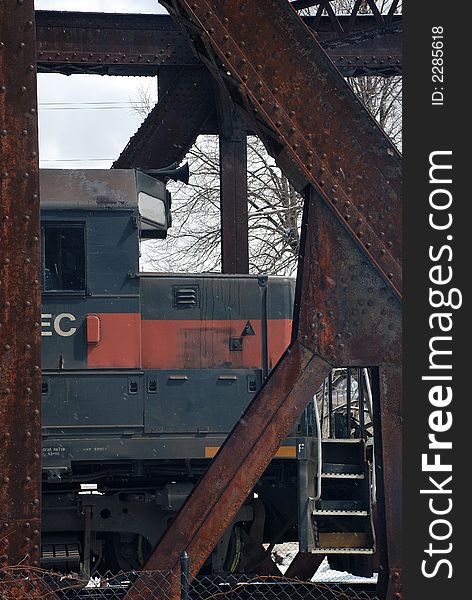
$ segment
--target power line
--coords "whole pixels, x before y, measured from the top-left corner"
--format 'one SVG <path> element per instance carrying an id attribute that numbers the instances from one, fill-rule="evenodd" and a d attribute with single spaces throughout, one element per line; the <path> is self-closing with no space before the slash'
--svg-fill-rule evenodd
<path id="1" fill-rule="evenodd" d="M 75 158 L 71 159 L 40 159 L 40 162 L 85 162 L 106 161 L 113 161 L 116 159 L 114 158 Z"/>
<path id="2" fill-rule="evenodd" d="M 145 108 L 148 106 L 147 102 L 142 102 L 138 101 L 134 102 L 117 101 L 117 102 L 98 101 L 96 102 L 40 102 L 39 106 L 41 110 L 112 110 L 135 109 L 140 109 Z"/>
<path id="3" fill-rule="evenodd" d="M 105 104 L 110 105 L 121 104 L 119 105 L 125 104 L 129 105 L 140 104 L 145 104 L 145 101 L 105 101 L 83 102 L 76 101 L 70 102 L 65 101 L 63 102 L 39 102 L 39 105 L 49 106 L 50 105 L 98 105 Z"/>
<path id="4" fill-rule="evenodd" d="M 133 108 L 132 106 L 47 106 L 43 107 L 39 106 L 41 110 L 101 110 L 123 110 Z M 140 106 L 136 108 L 141 108 Z"/>

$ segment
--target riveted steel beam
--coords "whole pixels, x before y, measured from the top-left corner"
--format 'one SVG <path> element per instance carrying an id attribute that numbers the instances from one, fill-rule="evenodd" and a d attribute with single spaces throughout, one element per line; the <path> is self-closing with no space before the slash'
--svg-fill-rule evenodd
<path id="1" fill-rule="evenodd" d="M 173 71 L 175 77 L 161 98 L 146 118 L 113 165 L 114 168 L 129 168 L 133 167 L 148 168 L 162 168 L 174 162 L 180 162 L 195 141 L 205 123 L 211 116 L 214 110 L 213 99 L 213 87 L 210 75 L 202 69 L 198 67 L 194 69 L 177 69 Z"/>
<path id="2" fill-rule="evenodd" d="M 0 483 L 0 565 L 4 567 L 8 565 L 39 566 L 40 556 L 40 512 L 41 452 L 40 391 L 41 374 L 40 365 L 40 308 L 39 177 L 37 123 L 35 45 L 35 34 L 33 0 L 0 3 L 0 288 Z"/>
<path id="3" fill-rule="evenodd" d="M 38 71 L 43 72 L 60 72 L 66 74 L 82 72 L 116 75 L 155 75 L 160 66 L 196 66 L 198 62 L 185 38 L 166 15 L 145 15 L 41 11 L 37 11 L 37 51 Z"/>
<path id="4" fill-rule="evenodd" d="M 303 226 L 307 228 L 302 249 L 303 260 L 296 302 L 296 321 L 294 326 L 302 343 L 321 355 L 335 366 L 359 366 L 401 363 L 401 301 L 372 263 L 367 258 L 352 237 L 346 234 L 344 226 L 326 204 L 320 201 L 319 195 L 311 188 Z"/>
<path id="5" fill-rule="evenodd" d="M 38 71 L 71 74 L 79 73 L 109 75 L 131 75 L 154 76 L 164 67 L 195 66 L 200 64 L 185 36 L 173 23 L 168 15 L 145 15 L 42 11 L 37 11 L 37 55 Z M 401 52 L 401 16 L 395 16 L 394 27 L 379 28 L 372 15 L 360 15 L 352 25 L 349 16 L 337 16 L 344 30 L 356 36 L 343 35 L 343 47 L 333 47 L 328 50 L 330 56 L 339 69 L 346 75 L 378 74 L 383 75 L 400 74 L 402 65 Z M 310 28 L 316 27 L 318 38 L 323 43 L 336 37 L 330 18 L 324 16 L 316 20 L 309 16 L 304 20 Z"/>

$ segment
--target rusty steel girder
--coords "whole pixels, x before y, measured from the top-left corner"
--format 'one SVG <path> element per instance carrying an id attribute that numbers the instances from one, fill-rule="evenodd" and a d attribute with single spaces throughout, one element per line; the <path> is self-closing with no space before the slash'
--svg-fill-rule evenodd
<path id="1" fill-rule="evenodd" d="M 199 64 L 190 46 L 185 38 L 172 22 L 169 16 L 163 15 L 116 14 L 49 11 L 36 11 L 37 29 L 37 59 L 39 72 L 59 72 L 65 74 L 80 73 L 118 75 L 155 75 L 159 67 L 172 66 L 195 66 Z"/>
<path id="2" fill-rule="evenodd" d="M 357 99 L 318 44 L 286 0 L 241 1 L 175 0 L 166 4 L 186 30 L 200 58 L 218 81 L 223 82 L 232 98 L 295 186 L 306 194 L 294 316 L 293 342 L 228 438 L 152 554 L 145 568 L 179 569 L 179 554 L 185 549 L 191 558 L 192 575 L 196 574 L 264 470 L 276 450 L 332 367 L 350 365 L 381 365 L 382 388 L 377 447 L 381 447 L 383 489 L 392 496 L 385 500 L 379 518 L 383 525 L 383 572 L 388 576 L 380 579 L 389 599 L 398 593 L 401 564 L 398 539 L 402 519 L 392 500 L 402 494 L 399 470 L 401 448 L 401 396 L 398 376 L 401 353 L 401 182 L 400 155 Z M 127 598 L 137 598 L 142 583 L 138 579 Z M 388 572 L 398 581 L 392 585 Z"/>
<path id="3" fill-rule="evenodd" d="M 214 111 L 213 96 L 213 87 L 210 75 L 205 71 L 199 68 L 193 69 L 177 69 L 172 82 L 114 163 L 112 168 L 161 168 L 169 165 L 174 162 L 180 162 L 195 141 L 202 128 Z"/>
<path id="4" fill-rule="evenodd" d="M 402 478 L 402 369 L 400 364 L 382 366 L 378 373 L 378 386 L 380 394 L 380 407 L 377 426 L 380 433 L 380 440 L 376 440 L 377 452 L 377 479 L 383 485 L 381 502 L 382 516 L 382 548 L 386 556 L 385 564 L 387 568 L 381 575 L 379 585 L 384 587 L 385 597 L 389 599 L 401 600 L 403 583 L 402 576 Z"/>
<path id="5" fill-rule="evenodd" d="M 36 11 L 38 71 L 68 74 L 80 73 L 108 75 L 156 75 L 162 68 L 200 65 L 185 36 L 173 23 L 168 15 L 142 15 L 46 11 Z M 398 15 L 380 25 L 373 15 L 357 15 L 355 19 L 345 15 L 337 15 L 333 25 L 332 16 L 304 17 L 307 26 L 316 31 L 319 41 L 325 43 L 339 39 L 340 45 L 331 45 L 328 51 L 331 58 L 345 76 L 353 76 L 366 74 L 389 75 L 402 74 L 401 41 L 402 17 Z"/>
<path id="6" fill-rule="evenodd" d="M 295 325 L 300 341 L 335 366 L 341 367 L 346 365 L 359 366 L 401 363 L 401 303 L 394 291 L 379 274 L 375 266 L 369 261 L 351 236 L 347 235 L 343 224 L 315 192 L 311 190 L 304 216 L 301 247 L 302 261 L 296 299 L 295 316 Z"/>
<path id="7" fill-rule="evenodd" d="M 0 566 L 40 566 L 40 514 L 41 452 L 40 389 L 41 380 L 40 357 L 40 303 L 39 180 L 36 87 L 35 36 L 33 0 L 0 3 L 0 279 L 1 298 L 0 303 L 0 503 Z"/>

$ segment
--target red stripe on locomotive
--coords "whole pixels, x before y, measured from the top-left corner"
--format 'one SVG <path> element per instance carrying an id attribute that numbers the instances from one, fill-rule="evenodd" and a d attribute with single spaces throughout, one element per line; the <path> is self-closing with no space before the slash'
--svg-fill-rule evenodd
<path id="1" fill-rule="evenodd" d="M 246 324 L 247 320 L 206 320 L 202 321 L 192 320 L 144 320 L 142 324 L 142 352 L 143 368 L 166 369 L 236 368 L 261 368 L 261 320 L 250 320 L 255 335 L 242 336 L 242 351 L 230 351 L 230 338 L 239 338 Z M 269 365 L 274 367 L 290 342 L 292 320 L 288 319 L 268 320 Z"/>
<path id="2" fill-rule="evenodd" d="M 96 315 L 100 321 L 100 342 L 88 344 L 88 368 L 194 369 L 209 368 L 261 368 L 261 320 L 252 320 L 251 324 L 255 335 L 242 336 L 242 349 L 238 351 L 230 350 L 230 338 L 239 338 L 246 324 L 245 320 L 230 321 L 226 320 L 149 320 L 141 321 L 138 313 L 102 313 Z M 292 320 L 288 319 L 268 320 L 269 362 L 270 368 L 276 364 L 290 342 Z"/>

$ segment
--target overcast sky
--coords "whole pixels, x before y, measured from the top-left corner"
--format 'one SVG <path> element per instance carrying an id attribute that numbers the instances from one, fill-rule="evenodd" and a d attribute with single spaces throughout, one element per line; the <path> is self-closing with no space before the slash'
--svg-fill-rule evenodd
<path id="1" fill-rule="evenodd" d="M 148 90 L 155 98 L 157 91 L 157 82 L 155 78 L 94 76 L 82 75 L 67 76 L 52 74 L 38 74 L 39 123 L 40 131 L 40 166 L 47 168 L 108 168 L 124 147 L 131 136 L 139 126 L 141 119 L 131 107 L 130 102 L 138 100 L 140 87 Z M 35 9 L 52 10 L 139 13 L 166 13 L 165 9 L 155 0 L 35 0 Z"/>
<path id="2" fill-rule="evenodd" d="M 35 0 L 35 8 L 39 10 L 81 11 L 88 12 L 111 12 L 134 13 L 166 13 L 165 9 L 158 4 L 157 0 Z"/>

